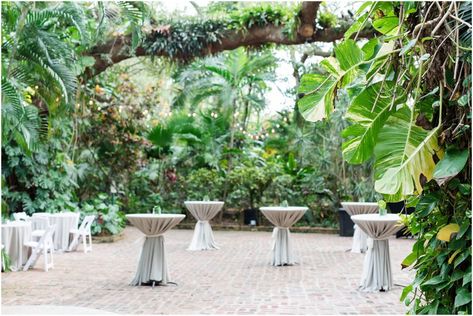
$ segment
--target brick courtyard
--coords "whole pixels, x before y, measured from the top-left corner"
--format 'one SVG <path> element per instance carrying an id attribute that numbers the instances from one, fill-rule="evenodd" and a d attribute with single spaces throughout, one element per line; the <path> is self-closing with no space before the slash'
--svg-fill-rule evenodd
<path id="1" fill-rule="evenodd" d="M 133 287 L 128 285 L 133 277 L 141 244 L 139 240 L 142 234 L 134 227 L 126 227 L 124 239 L 110 244 L 94 244 L 93 252 L 85 254 L 81 252 L 55 254 L 55 268 L 47 273 L 41 270 L 42 264 L 41 259 L 33 271 L 2 273 L 2 306 L 5 310 L 20 305 L 49 305 L 87 308 L 116 313 L 183 314 L 404 314 L 406 309 L 399 300 L 403 285 L 407 285 L 413 273 L 400 270 L 400 262 L 409 252 L 414 241 L 403 239 L 390 239 L 390 246 L 395 288 L 391 292 L 365 293 L 356 290 L 361 276 L 364 255 L 345 252 L 351 246 L 351 238 L 322 234 L 292 234 L 294 248 L 301 264 L 289 267 L 273 267 L 269 265 L 270 255 L 271 232 L 214 231 L 215 237 L 222 249 L 214 251 L 190 252 L 185 250 L 192 237 L 192 230 L 172 230 L 166 234 L 167 259 L 172 281 L 177 282 L 178 286 L 173 285 L 156 287 Z M 34 308 L 28 308 L 24 312 L 35 313 Z"/>

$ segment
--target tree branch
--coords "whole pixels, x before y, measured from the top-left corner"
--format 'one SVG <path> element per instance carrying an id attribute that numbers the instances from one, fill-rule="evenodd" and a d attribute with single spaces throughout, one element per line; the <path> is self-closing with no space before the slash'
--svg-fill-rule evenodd
<path id="1" fill-rule="evenodd" d="M 189 59 L 189 57 L 201 57 L 228 50 L 232 50 L 244 46 L 250 46 L 255 47 L 268 44 L 289 45 L 296 45 L 315 42 L 333 42 L 344 37 L 345 28 L 315 29 L 315 20 L 320 2 L 303 2 L 301 10 L 299 14 L 301 24 L 297 31 L 292 36 L 285 31 L 284 26 L 277 26 L 270 24 L 262 27 L 256 26 L 251 28 L 246 31 L 236 30 L 227 30 L 221 41 L 210 45 L 201 52 L 195 56 L 180 56 L 184 59 Z M 95 65 L 91 68 L 86 69 L 86 76 L 91 77 L 104 71 L 109 67 L 123 60 L 134 57 L 150 55 L 142 46 L 136 48 L 134 54 L 130 51 L 131 43 L 131 35 L 120 35 L 103 44 L 94 47 L 84 54 L 95 57 Z M 163 50 L 153 54 L 156 56 L 167 56 L 167 52 Z M 361 34 L 360 36 L 368 37 L 372 36 L 372 32 L 368 32 L 371 34 Z"/>

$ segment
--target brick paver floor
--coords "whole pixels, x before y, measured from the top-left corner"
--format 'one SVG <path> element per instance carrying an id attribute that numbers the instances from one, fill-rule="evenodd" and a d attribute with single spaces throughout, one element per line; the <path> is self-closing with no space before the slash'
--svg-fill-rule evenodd
<path id="1" fill-rule="evenodd" d="M 351 238 L 322 234 L 292 234 L 294 248 L 300 259 L 300 265 L 284 267 L 269 266 L 271 232 L 214 231 L 215 237 L 222 249 L 213 251 L 191 252 L 185 250 L 192 237 L 192 230 L 171 230 L 165 236 L 168 263 L 172 280 L 179 284 L 152 288 L 144 286 L 134 287 L 128 285 L 133 277 L 141 245 L 140 241 L 141 233 L 133 227 L 126 227 L 124 239 L 110 244 L 94 244 L 93 252 L 86 254 L 82 252 L 55 254 L 55 268 L 47 273 L 42 270 L 41 258 L 35 269 L 25 272 L 2 273 L 2 306 L 27 305 L 49 305 L 83 307 L 117 313 L 181 314 L 403 314 L 407 310 L 399 300 L 402 289 L 413 277 L 412 272 L 400 270 L 400 263 L 411 248 L 413 241 L 404 239 L 390 239 L 390 248 L 395 288 L 388 292 L 366 293 L 357 290 L 361 274 L 364 255 L 345 252 L 351 245 Z"/>

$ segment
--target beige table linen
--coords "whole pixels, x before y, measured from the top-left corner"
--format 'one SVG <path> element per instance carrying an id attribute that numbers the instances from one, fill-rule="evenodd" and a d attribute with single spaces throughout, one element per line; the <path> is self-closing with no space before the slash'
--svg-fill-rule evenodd
<path id="1" fill-rule="evenodd" d="M 186 201 L 185 205 L 191 214 L 198 220 L 195 226 L 193 237 L 189 246 L 186 250 L 196 251 L 203 250 L 220 249 L 215 242 L 213 232 L 209 222 L 222 208 L 225 202 L 217 201 Z"/>
<path id="2" fill-rule="evenodd" d="M 12 271 L 21 271 L 23 265 L 27 262 L 29 255 L 29 251 L 28 247 L 23 246 L 25 242 L 31 241 L 31 234 L 32 230 L 30 222 L 20 221 L 16 221 L 1 225 L 1 231 L 2 239 L 1 241 L 4 246 L 5 251 L 8 255 L 10 259 L 10 266 Z"/>
<path id="3" fill-rule="evenodd" d="M 308 209 L 307 207 L 261 207 L 260 210 L 270 222 L 276 226 L 273 230 L 273 243 L 271 264 L 275 266 L 287 265 L 291 265 L 296 263 L 293 253 L 289 228 L 301 218 Z"/>
<path id="4" fill-rule="evenodd" d="M 341 202 L 342 206 L 344 209 L 350 216 L 362 214 L 368 214 L 377 213 L 379 208 L 378 204 L 373 202 Z M 358 225 L 354 224 L 354 232 L 352 244 L 351 252 L 356 253 L 365 253 L 368 247 L 367 240 L 367 235 L 363 231 L 358 228 Z"/>
<path id="5" fill-rule="evenodd" d="M 364 214 L 360 215 L 355 215 L 350 218 L 371 238 L 368 241 L 368 250 L 364 262 L 362 278 L 360 288 L 363 291 L 370 292 L 383 290 L 388 292 L 392 287 L 392 275 L 388 239 L 403 227 L 400 221 L 399 215 L 395 214 L 389 214 L 382 216 L 378 214 Z"/>
<path id="6" fill-rule="evenodd" d="M 34 213 L 32 218 L 36 217 L 47 216 L 49 220 L 49 225 L 56 224 L 56 228 L 53 237 L 53 241 L 55 250 L 60 251 L 67 251 L 69 247 L 70 235 L 71 229 L 77 229 L 79 221 L 80 214 L 77 212 L 62 212 L 60 213 Z"/>
<path id="7" fill-rule="evenodd" d="M 31 219 L 32 229 L 33 231 L 38 230 L 47 230 L 50 224 L 49 223 L 49 216 L 33 216 Z"/>
<path id="8" fill-rule="evenodd" d="M 144 234 L 145 238 L 139 258 L 139 262 L 135 276 L 130 285 L 141 285 L 142 283 L 155 282 L 159 284 L 166 285 L 170 280 L 165 254 L 164 239 L 164 233 L 178 224 L 186 216 L 181 214 L 130 214 L 126 216 L 130 222 Z"/>

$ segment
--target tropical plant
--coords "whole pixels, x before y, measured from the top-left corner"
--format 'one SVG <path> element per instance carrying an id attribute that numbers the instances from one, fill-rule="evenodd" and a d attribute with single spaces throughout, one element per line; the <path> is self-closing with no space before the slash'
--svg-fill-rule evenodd
<path id="1" fill-rule="evenodd" d="M 335 57 L 326 58 L 321 63 L 325 70 L 324 74 L 305 75 L 301 81 L 299 107 L 306 120 L 317 121 L 329 116 L 333 110 L 333 101 L 340 87 L 347 89 L 352 99 L 346 116 L 353 124 L 342 132 L 346 140 L 343 146 L 343 157 L 350 163 L 359 164 L 375 158 L 375 189 L 390 201 L 409 200 L 409 205 L 417 207 L 415 213 L 404 221 L 419 240 L 403 265 L 416 267 L 416 280 L 404 290 L 402 297 L 413 313 L 471 313 L 471 239 L 467 232 L 471 231 L 471 173 L 466 167 L 469 156 L 470 139 L 469 134 L 471 103 L 468 97 L 471 85 L 471 55 L 458 39 L 471 39 L 471 25 L 465 19 L 471 16 L 471 3 L 444 2 L 440 7 L 430 3 L 375 2 L 363 5 L 358 12 L 358 21 L 345 33 L 345 40 L 334 48 Z M 355 33 L 355 38 L 368 23 L 381 35 L 366 42 L 361 48 L 350 37 Z M 438 15 L 440 22 L 435 22 Z"/>
<path id="2" fill-rule="evenodd" d="M 222 189 L 224 179 L 221 174 L 217 170 L 201 168 L 190 172 L 186 180 L 185 187 L 187 191 L 187 199 L 194 199 L 199 200 L 203 198 L 204 196 L 208 196 L 210 200 L 220 199 L 222 195 L 221 189 Z"/>
<path id="3" fill-rule="evenodd" d="M 52 116 L 57 109 L 64 105 L 70 105 L 74 103 L 77 81 L 74 73 L 71 69 L 74 63 L 75 57 L 73 46 L 73 41 L 86 42 L 88 37 L 84 25 L 84 15 L 81 7 L 72 2 L 67 2 L 56 5 L 41 3 L 36 4 L 29 2 L 4 2 L 2 6 L 2 135 L 3 144 L 14 140 L 27 153 L 39 147 L 40 135 L 46 135 L 48 131 L 48 116 Z"/>
<path id="4" fill-rule="evenodd" d="M 88 215 L 95 215 L 96 218 L 92 225 L 91 230 L 92 235 L 96 236 L 115 235 L 120 233 L 124 228 L 126 223 L 124 214 L 119 209 L 119 205 L 115 202 L 114 198 L 106 194 L 102 193 L 94 198 L 84 203 L 81 209 L 81 220 Z"/>
<path id="5" fill-rule="evenodd" d="M 1 260 L 2 272 L 7 272 L 11 271 L 11 263 L 10 258 L 6 252 L 5 249 L 2 249 L 1 252 Z"/>

